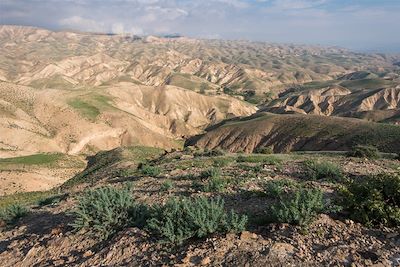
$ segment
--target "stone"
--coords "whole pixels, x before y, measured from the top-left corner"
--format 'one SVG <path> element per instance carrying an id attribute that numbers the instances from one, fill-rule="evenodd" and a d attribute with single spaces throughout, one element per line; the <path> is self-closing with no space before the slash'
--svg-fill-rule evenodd
<path id="1" fill-rule="evenodd" d="M 211 263 L 211 261 L 210 257 L 206 257 L 201 260 L 201 265 L 207 265 Z"/>

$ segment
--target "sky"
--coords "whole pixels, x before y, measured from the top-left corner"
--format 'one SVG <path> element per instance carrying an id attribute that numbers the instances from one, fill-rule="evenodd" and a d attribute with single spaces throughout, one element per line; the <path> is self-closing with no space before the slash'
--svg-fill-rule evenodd
<path id="1" fill-rule="evenodd" d="M 0 24 L 26 25 L 41 27 L 53 30 L 70 29 L 84 31 L 115 33 L 128 33 L 140 35 L 161 35 L 177 33 L 190 37 L 218 39 L 241 39 L 279 43 L 332 45 L 344 47 L 359 51 L 400 52 L 400 0 L 195 0 L 33 0 L 0 0 Z"/>

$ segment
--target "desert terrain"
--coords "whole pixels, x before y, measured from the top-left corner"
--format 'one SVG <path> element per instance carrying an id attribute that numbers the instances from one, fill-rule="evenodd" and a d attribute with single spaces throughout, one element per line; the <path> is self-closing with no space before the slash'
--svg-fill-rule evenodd
<path id="1" fill-rule="evenodd" d="M 399 266 L 400 260 L 400 55 L 393 54 L 353 52 L 344 48 L 259 42 L 198 39 L 178 36 L 145 36 L 91 33 L 72 31 L 52 31 L 35 27 L 0 25 L 0 260 L 3 266 Z"/>

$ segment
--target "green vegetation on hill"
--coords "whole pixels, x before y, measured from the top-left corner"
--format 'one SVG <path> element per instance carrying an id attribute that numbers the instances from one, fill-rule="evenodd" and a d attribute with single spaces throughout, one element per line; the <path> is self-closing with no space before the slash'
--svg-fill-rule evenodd
<path id="1" fill-rule="evenodd" d="M 17 157 L 11 158 L 4 158 L 0 159 L 0 169 L 2 165 L 3 166 L 12 164 L 25 165 L 44 165 L 53 164 L 65 157 L 61 153 L 57 153 L 49 154 L 51 153 L 48 154 L 37 154 L 26 156 Z"/>

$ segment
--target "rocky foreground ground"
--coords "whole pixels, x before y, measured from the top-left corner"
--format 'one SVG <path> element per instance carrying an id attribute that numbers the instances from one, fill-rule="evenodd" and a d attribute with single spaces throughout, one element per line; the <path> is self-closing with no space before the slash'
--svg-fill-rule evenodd
<path id="1" fill-rule="evenodd" d="M 304 176 L 304 162 L 308 160 L 327 161 L 340 167 L 346 177 L 356 177 L 384 172 L 394 174 L 399 171 L 400 163 L 394 159 L 380 159 L 372 160 L 348 157 L 341 155 L 326 155 L 320 154 L 302 155 L 298 154 L 252 155 L 227 154 L 215 156 L 190 152 L 175 152 L 162 155 L 156 150 L 142 156 L 154 155 L 149 161 L 140 160 L 137 152 L 119 149 L 95 156 L 84 172 L 56 191 L 51 199 L 31 206 L 28 215 L 22 218 L 14 226 L 4 226 L 0 236 L 0 260 L 3 266 L 400 266 L 400 232 L 398 227 L 372 226 L 368 227 L 349 218 L 344 211 L 318 215 L 309 226 L 303 227 L 282 223 L 268 223 L 263 219 L 271 199 L 264 189 L 263 184 L 268 181 L 286 179 L 307 184 L 323 191 L 325 196 L 334 199 L 338 188 L 342 184 L 323 179 L 310 181 Z M 124 229 L 105 241 L 99 241 L 87 235 L 83 231 L 77 232 L 70 225 L 74 220 L 73 211 L 78 196 L 89 187 L 98 187 L 109 185 L 117 187 L 127 182 L 133 183 L 132 193 L 136 201 L 149 204 L 163 203 L 173 196 L 190 196 L 223 197 L 226 207 L 249 217 L 247 229 L 239 233 L 218 233 L 202 239 L 192 239 L 175 246 L 162 242 L 145 230 L 133 227 Z M 211 168 L 219 169 L 221 177 L 227 182 L 221 190 L 202 190 L 201 184 L 208 183 L 207 179 L 198 179 L 202 172 Z M 154 175 L 145 175 L 137 169 L 139 162 L 156 165 L 160 172 Z M 1 198 L 2 203 L 12 200 Z"/>

